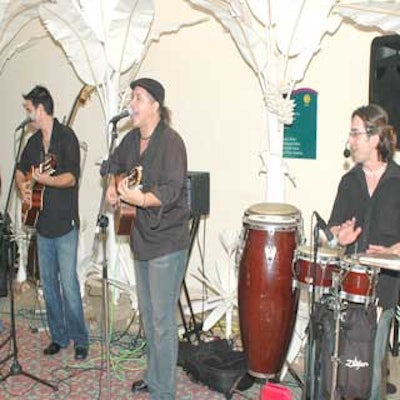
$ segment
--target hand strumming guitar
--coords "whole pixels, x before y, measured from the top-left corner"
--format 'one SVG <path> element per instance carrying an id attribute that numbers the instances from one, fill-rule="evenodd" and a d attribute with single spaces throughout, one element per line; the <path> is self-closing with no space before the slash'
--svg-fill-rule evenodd
<path id="1" fill-rule="evenodd" d="M 146 196 L 143 191 L 137 188 L 133 188 L 133 189 L 129 186 L 129 182 L 127 178 L 123 178 L 119 183 L 117 189 L 119 195 L 122 200 L 132 205 L 140 207 L 145 207 Z"/>

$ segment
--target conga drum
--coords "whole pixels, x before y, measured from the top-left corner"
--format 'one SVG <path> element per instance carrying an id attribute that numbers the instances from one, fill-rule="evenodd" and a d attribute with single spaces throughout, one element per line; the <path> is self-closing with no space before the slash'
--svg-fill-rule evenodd
<path id="1" fill-rule="evenodd" d="M 260 203 L 250 207 L 244 214 L 242 239 L 244 242 L 239 263 L 238 296 L 240 330 L 243 347 L 246 355 L 249 373 L 254 376 L 260 378 L 272 377 L 279 373 L 284 363 L 292 336 L 297 310 L 300 291 L 293 286 L 292 265 L 296 247 L 299 241 L 301 218 L 299 210 L 289 204 L 271 203 Z"/>
<path id="2" fill-rule="evenodd" d="M 318 247 L 316 256 L 313 249 L 309 248 L 311 246 L 301 245 L 296 250 L 294 269 L 295 280 L 294 284 L 301 289 L 305 289 L 311 292 L 314 286 L 315 293 L 320 297 L 325 294 L 329 293 L 332 286 L 332 274 L 335 273 L 340 274 L 340 251 L 337 249 L 332 249 L 328 247 Z"/>
<path id="3" fill-rule="evenodd" d="M 340 293 L 340 297 L 349 301 L 368 305 L 374 302 L 375 298 L 376 285 L 378 281 L 379 273 L 379 269 L 365 265 L 361 265 L 357 257 L 345 256 L 341 263 L 340 286 L 341 286 Z"/>

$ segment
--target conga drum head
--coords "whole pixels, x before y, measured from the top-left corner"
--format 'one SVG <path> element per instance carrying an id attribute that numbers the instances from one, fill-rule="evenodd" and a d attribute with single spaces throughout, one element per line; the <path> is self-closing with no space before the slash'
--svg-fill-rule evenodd
<path id="1" fill-rule="evenodd" d="M 281 228 L 284 227 L 291 230 L 297 229 L 299 225 L 301 213 L 297 208 L 289 204 L 277 203 L 260 203 L 250 206 L 245 212 L 244 218 L 243 220 L 244 226 L 248 226 L 254 229 L 269 229 L 273 225 Z"/>
<path id="2" fill-rule="evenodd" d="M 317 262 L 321 261 L 327 263 L 332 263 L 339 264 L 339 259 L 342 251 L 337 248 L 331 248 L 322 246 L 317 248 Z M 297 253 L 299 258 L 304 258 L 312 261 L 314 256 L 314 249 L 307 245 L 300 245 L 297 249 Z"/>

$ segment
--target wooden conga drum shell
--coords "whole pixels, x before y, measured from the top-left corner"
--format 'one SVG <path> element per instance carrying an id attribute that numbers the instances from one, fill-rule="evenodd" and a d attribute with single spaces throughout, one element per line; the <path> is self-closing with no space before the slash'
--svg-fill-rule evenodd
<path id="1" fill-rule="evenodd" d="M 245 243 L 239 267 L 239 278 L 238 293 L 240 328 L 242 341 L 247 360 L 249 373 L 254 376 L 262 378 L 278 375 L 284 364 L 292 336 L 295 322 L 300 291 L 293 288 L 293 281 L 292 264 L 298 239 L 297 230 L 297 224 L 294 224 L 291 217 L 287 223 L 284 218 L 276 223 L 275 217 L 271 217 L 272 222 L 265 221 L 263 215 L 261 223 L 263 229 L 254 229 L 254 226 L 258 227 L 258 222 L 250 221 L 246 232 Z"/>

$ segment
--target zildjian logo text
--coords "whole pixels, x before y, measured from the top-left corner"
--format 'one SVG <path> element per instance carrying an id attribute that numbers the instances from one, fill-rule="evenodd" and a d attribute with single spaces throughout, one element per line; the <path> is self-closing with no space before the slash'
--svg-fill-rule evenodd
<path id="1" fill-rule="evenodd" d="M 369 365 L 369 363 L 365 361 L 364 363 L 362 360 L 358 360 L 356 356 L 353 360 L 351 359 L 347 359 L 345 365 L 346 367 L 351 368 L 355 368 L 353 369 L 358 370 L 361 368 L 370 366 Z"/>

